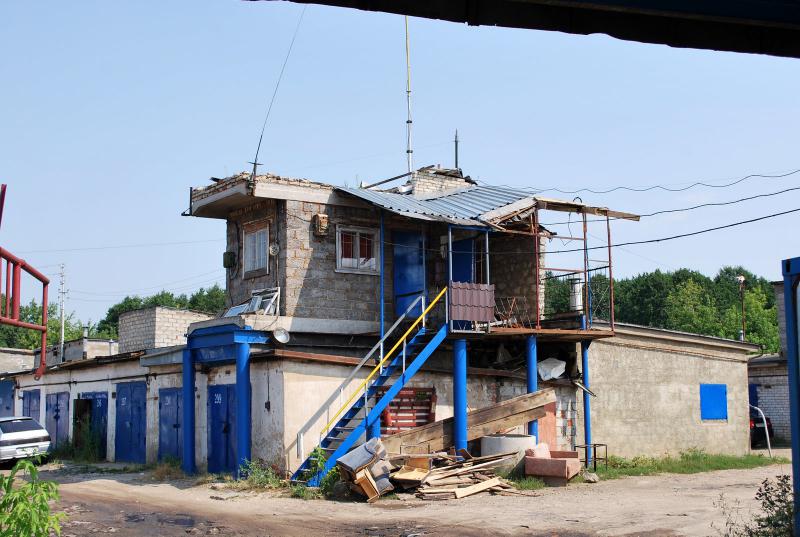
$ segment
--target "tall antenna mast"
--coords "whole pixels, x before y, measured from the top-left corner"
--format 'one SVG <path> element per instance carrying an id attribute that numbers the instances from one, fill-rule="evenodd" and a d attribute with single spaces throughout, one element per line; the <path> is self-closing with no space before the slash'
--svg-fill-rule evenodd
<path id="1" fill-rule="evenodd" d="M 407 156 L 408 173 L 412 173 L 413 169 L 412 131 L 411 95 L 411 76 L 409 35 L 408 16 L 405 16 L 405 44 L 406 56 L 407 78 L 407 85 L 406 89 L 407 99 Z"/>
<path id="2" fill-rule="evenodd" d="M 458 149 L 459 141 L 457 128 L 455 131 L 454 143 L 455 153 L 455 170 L 459 169 L 459 165 L 458 156 L 459 156 Z"/>

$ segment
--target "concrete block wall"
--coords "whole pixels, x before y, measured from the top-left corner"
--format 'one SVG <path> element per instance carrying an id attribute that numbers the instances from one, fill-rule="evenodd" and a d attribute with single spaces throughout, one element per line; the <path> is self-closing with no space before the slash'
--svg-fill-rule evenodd
<path id="1" fill-rule="evenodd" d="M 776 439 L 790 442 L 791 436 L 789 390 L 787 365 L 784 363 L 767 367 L 751 367 L 749 373 L 750 383 L 757 385 L 758 403 L 759 407 L 771 421 Z"/>
<path id="2" fill-rule="evenodd" d="M 495 296 L 500 298 L 517 297 L 525 297 L 530 314 L 535 315 L 536 302 L 535 263 L 533 252 L 536 246 L 532 237 L 527 239 L 518 235 L 510 236 L 501 236 L 491 236 L 489 248 L 490 252 L 503 252 L 503 255 L 490 255 L 490 281 L 495 284 Z M 545 267 L 545 257 L 546 239 L 540 238 L 539 249 L 540 267 Z M 539 296 L 539 305 L 540 311 L 544 311 L 544 281 L 540 279 Z M 540 278 L 544 276 L 544 271 L 540 270 Z"/>
<path id="3" fill-rule="evenodd" d="M 231 213 L 227 222 L 227 251 L 235 252 L 236 260 L 235 267 L 227 270 L 227 288 L 228 292 L 227 301 L 228 306 L 242 303 L 250 298 L 252 290 L 279 286 L 283 285 L 278 275 L 285 266 L 286 253 L 285 248 L 285 240 L 280 240 L 284 234 L 281 228 L 281 222 L 278 218 L 278 200 L 266 199 L 259 202 L 235 211 Z M 273 256 L 268 256 L 268 265 L 266 269 L 244 273 L 243 238 L 244 229 L 253 223 L 268 226 L 268 244 L 278 243 L 280 248 L 277 261 Z M 276 271 L 276 260 L 278 267 Z"/>
<path id="4" fill-rule="evenodd" d="M 123 353 L 186 344 L 186 331 L 190 324 L 212 318 L 211 316 L 203 313 L 166 307 L 157 306 L 124 313 L 119 318 L 119 352 Z"/>
<path id="5" fill-rule="evenodd" d="M 626 457 L 674 454 L 694 448 L 708 452 L 741 455 L 749 452 L 749 423 L 747 353 L 755 350 L 747 347 L 700 336 L 670 336 L 668 332 L 644 329 L 627 331 L 618 324 L 615 338 L 597 340 L 591 344 L 589 353 L 590 387 L 598 396 L 591 399 L 593 438 L 594 443 L 607 443 L 609 454 Z M 726 384 L 728 420 L 700 420 L 699 387 L 701 383 Z M 577 444 L 584 444 L 583 417 L 583 398 L 580 393 L 577 399 L 578 417 Z M 654 337 L 659 331 L 663 337 Z"/>
<path id="6" fill-rule="evenodd" d="M 0 372 L 12 372 L 28 370 L 34 368 L 34 351 L 26 349 L 4 348 L 0 348 Z"/>

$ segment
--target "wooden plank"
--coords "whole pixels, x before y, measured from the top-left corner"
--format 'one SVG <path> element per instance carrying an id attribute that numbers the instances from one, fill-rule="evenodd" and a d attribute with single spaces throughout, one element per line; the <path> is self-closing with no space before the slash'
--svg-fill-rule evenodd
<path id="1" fill-rule="evenodd" d="M 555 401 L 555 392 L 552 387 L 529 394 L 525 394 L 491 406 L 469 412 L 467 416 L 468 425 L 467 440 L 473 440 L 507 428 L 523 424 L 544 417 L 545 413 L 544 406 Z M 453 442 L 452 433 L 453 419 L 450 418 L 385 437 L 382 442 L 390 453 L 399 453 L 411 446 L 426 445 L 428 450 L 437 451 L 449 448 Z"/>
<path id="2" fill-rule="evenodd" d="M 496 477 L 495 478 L 467 487 L 459 488 L 455 490 L 455 497 L 458 499 L 478 493 L 491 488 L 500 484 L 500 479 Z"/>

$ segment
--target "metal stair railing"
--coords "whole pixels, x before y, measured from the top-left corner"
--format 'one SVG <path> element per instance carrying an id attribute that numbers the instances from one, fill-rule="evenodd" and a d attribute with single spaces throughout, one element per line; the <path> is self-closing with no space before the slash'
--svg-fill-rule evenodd
<path id="1" fill-rule="evenodd" d="M 339 409 L 322 429 L 320 433 L 321 436 L 327 433 L 340 416 L 363 391 L 364 397 L 366 398 L 370 388 L 369 384 L 375 375 L 382 371 L 384 365 L 392 356 L 395 351 L 402 345 L 404 346 L 410 335 L 418 325 L 424 322 L 425 318 L 431 310 L 447 292 L 448 288 L 444 287 L 423 311 L 421 314 L 383 357 L 366 378 L 361 383 L 343 405 Z"/>
<path id="2" fill-rule="evenodd" d="M 422 310 L 425 311 L 425 296 L 421 295 L 414 300 L 403 313 L 391 326 L 386 332 L 381 340 L 374 345 L 367 354 L 363 357 L 350 374 L 321 406 L 319 411 L 310 418 L 297 433 L 296 442 L 296 449 L 297 457 L 301 459 L 305 457 L 303 437 L 319 418 L 324 411 L 326 414 L 326 421 L 329 427 L 331 422 L 330 409 L 334 402 L 338 399 L 340 406 L 344 391 L 360 370 L 375 353 L 379 350 L 380 364 L 381 370 L 384 360 L 384 356 L 383 351 L 385 343 L 399 325 L 407 318 L 411 311 L 421 303 Z"/>

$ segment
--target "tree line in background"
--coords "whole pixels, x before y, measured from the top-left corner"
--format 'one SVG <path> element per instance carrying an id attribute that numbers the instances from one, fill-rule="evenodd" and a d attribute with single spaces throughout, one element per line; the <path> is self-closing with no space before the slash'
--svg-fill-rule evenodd
<path id="1" fill-rule="evenodd" d="M 149 297 L 129 296 L 109 308 L 104 318 L 95 324 L 88 322 L 81 322 L 72 311 L 65 315 L 65 341 L 81 338 L 84 326 L 88 326 L 90 337 L 116 339 L 118 335 L 119 316 L 127 311 L 156 306 L 162 306 L 193 310 L 214 315 L 219 313 L 225 308 L 225 291 L 218 284 L 212 287 L 202 288 L 189 295 L 162 291 Z M 36 349 L 41 345 L 40 332 L 0 324 L 0 347 Z M 60 334 L 60 320 L 57 302 L 48 305 L 48 345 L 58 343 Z M 28 304 L 20 306 L 20 319 L 30 323 L 41 323 L 42 305 L 32 301 Z M 4 296 L 0 294 L 0 300 L 5 300 Z"/>
<path id="2" fill-rule="evenodd" d="M 738 276 L 745 276 L 746 339 L 750 342 L 760 344 L 766 353 L 779 352 L 779 338 L 776 307 L 773 289 L 769 281 L 740 267 L 724 267 L 712 278 L 691 269 L 681 269 L 671 272 L 656 271 L 615 280 L 615 320 L 621 322 L 728 338 L 737 340 L 741 326 L 741 306 Z M 225 308 L 225 291 L 218 284 L 207 289 L 203 288 L 189 295 L 164 291 L 148 297 L 128 296 L 108 309 L 105 317 L 96 324 L 80 322 L 72 311 L 65 316 L 65 341 L 81 337 L 83 324 L 88 325 L 91 338 L 117 338 L 119 316 L 128 311 L 155 306 L 164 306 L 194 310 L 215 315 Z M 545 278 L 545 312 L 564 312 L 569 310 L 569 279 L 548 274 Z M 0 325 L 0 347 L 38 348 L 41 339 L 38 332 Z M 608 277 L 596 272 L 589 281 L 592 292 L 594 318 L 609 319 Z M 48 342 L 58 342 L 60 327 L 57 304 L 49 304 Z M 41 317 L 41 306 L 33 302 L 20 307 L 21 320 L 37 323 Z"/>
<path id="3" fill-rule="evenodd" d="M 745 276 L 744 303 L 747 341 L 761 345 L 765 353 L 779 352 L 780 345 L 777 312 L 773 287 L 769 281 L 739 266 L 722 268 L 713 278 L 689 269 L 681 269 L 671 272 L 656 271 L 614 280 L 615 304 L 615 321 L 733 339 L 738 339 L 741 326 L 741 297 L 737 276 Z M 567 278 L 557 278 L 549 274 L 545 278 L 545 312 L 568 311 L 570 286 Z M 608 277 L 598 272 L 589 279 L 594 303 L 592 309 L 595 318 L 609 319 Z"/>

